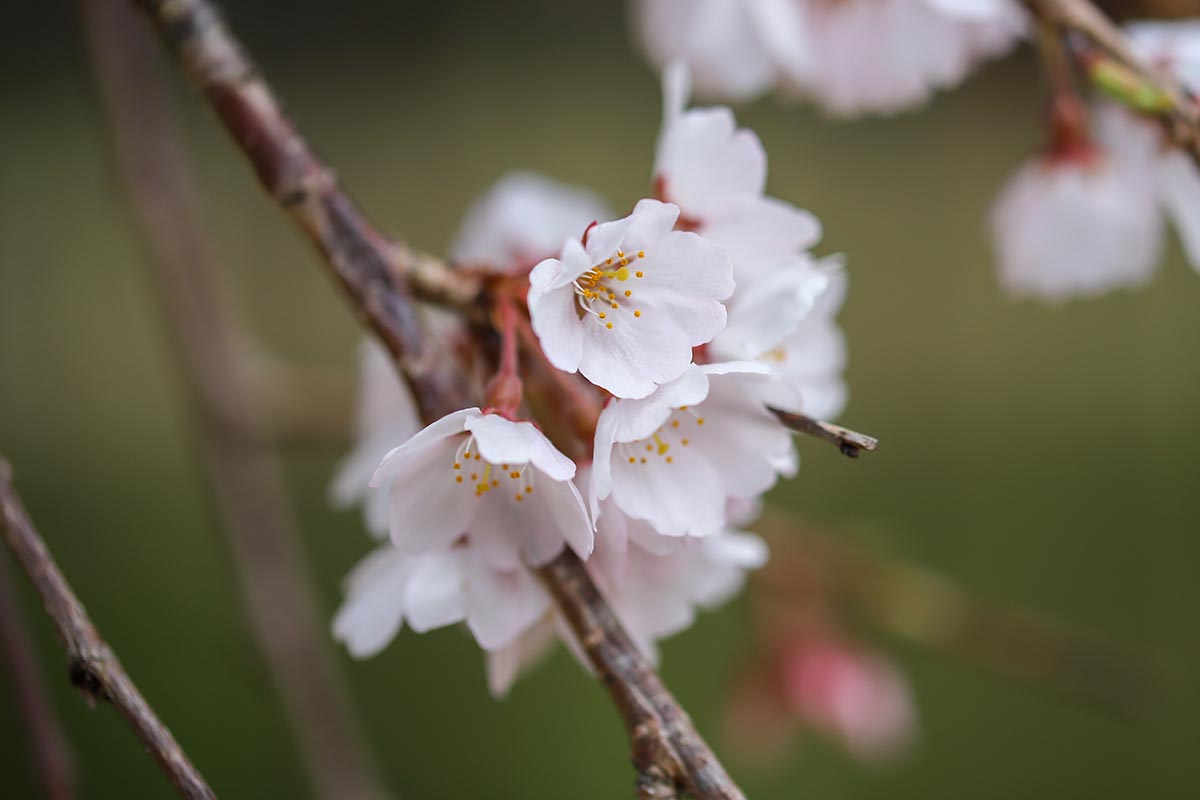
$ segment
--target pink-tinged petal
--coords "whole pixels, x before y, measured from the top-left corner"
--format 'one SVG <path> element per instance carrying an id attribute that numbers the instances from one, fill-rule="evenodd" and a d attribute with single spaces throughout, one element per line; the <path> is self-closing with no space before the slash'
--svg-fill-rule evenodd
<path id="1" fill-rule="evenodd" d="M 549 439 L 530 422 L 513 422 L 497 414 L 486 414 L 467 422 L 467 428 L 475 437 L 476 446 L 485 460 L 494 464 L 520 464 L 531 463 L 552 480 L 565 481 L 575 476 L 576 467 L 573 461 L 556 449 Z"/>
<path id="2" fill-rule="evenodd" d="M 549 598 L 539 583 L 524 569 L 507 572 L 496 571 L 478 560 L 469 564 L 467 591 L 467 625 L 481 647 L 489 651 L 500 649 L 510 644 L 524 631 L 536 623 L 550 606 Z"/>
<path id="3" fill-rule="evenodd" d="M 655 175 L 664 182 L 666 198 L 679 206 L 687 217 L 704 221 L 742 200 L 762 195 L 766 179 L 766 156 L 758 137 L 751 131 L 737 128 L 733 114 L 727 107 L 690 109 L 671 122 L 663 132 L 655 166 Z"/>
<path id="4" fill-rule="evenodd" d="M 645 281 L 634 282 L 635 294 L 651 287 L 661 293 L 670 292 L 703 299 L 724 300 L 732 295 L 735 287 L 732 263 L 719 245 L 693 232 L 675 231 L 662 237 L 646 249 L 646 258 L 638 262 L 646 275 Z"/>
<path id="5" fill-rule="evenodd" d="M 645 463 L 629 464 L 617 454 L 612 466 L 613 476 L 612 501 L 629 516 L 647 521 L 661 534 L 671 536 L 705 536 L 716 532 L 724 523 L 725 490 L 720 478 L 705 459 L 681 452 L 672 464 L 655 455 L 649 455 Z"/>
<path id="6" fill-rule="evenodd" d="M 817 244 L 822 236 L 822 225 L 813 214 L 783 201 L 769 197 L 758 197 L 739 203 L 706 220 L 696 232 L 723 248 L 733 263 L 735 279 L 742 283 L 759 279 L 782 263 Z"/>
<path id="7" fill-rule="evenodd" d="M 634 252 L 649 247 L 657 247 L 662 239 L 672 233 L 680 214 L 680 209 L 676 205 L 645 197 L 637 202 L 629 218 L 630 223 L 623 241 L 625 250 Z M 599 253 L 611 255 L 611 251 L 600 250 Z"/>
<path id="8" fill-rule="evenodd" d="M 547 656 L 556 641 L 556 629 L 555 616 L 546 616 L 505 647 L 486 653 L 487 674 L 489 690 L 493 698 L 500 699 L 506 696 L 520 674 L 531 669 Z"/>
<path id="9" fill-rule="evenodd" d="M 334 638 L 343 643 L 354 658 L 366 658 L 380 653 L 402 628 L 404 613 L 403 593 L 412 567 L 412 558 L 401 553 L 390 546 L 383 546 L 372 552 L 353 569 L 346 582 L 347 596 L 334 618 L 332 626 Z"/>
<path id="10" fill-rule="evenodd" d="M 556 368 L 569 372 L 577 371 L 583 354 L 584 340 L 584 329 L 577 312 L 577 304 L 573 289 L 562 289 L 549 292 L 539 292 L 531 286 L 528 296 L 528 303 L 532 325 L 547 358 Z"/>
<path id="11" fill-rule="evenodd" d="M 613 221 L 601 223 L 589 230 L 585 247 L 586 259 L 589 267 L 594 266 L 615 254 L 617 250 L 621 248 L 634 221 L 636 210 L 635 214 Z"/>
<path id="12" fill-rule="evenodd" d="M 389 491 L 391 539 L 397 547 L 407 552 L 446 548 L 466 529 L 477 505 L 473 482 L 469 480 L 468 464 L 464 464 L 461 471 L 452 470 L 458 444 L 457 439 L 446 439 L 420 451 L 419 457 L 409 460 L 394 475 Z M 456 476 L 465 478 L 462 482 L 456 482 Z"/>
<path id="13" fill-rule="evenodd" d="M 1162 187 L 1163 202 L 1178 234 L 1189 262 L 1195 270 L 1200 271 L 1200 171 L 1188 155 L 1176 150 L 1164 154 L 1160 163 L 1159 174 Z"/>
<path id="14" fill-rule="evenodd" d="M 404 600 L 408 621 L 413 630 L 421 633 L 462 621 L 466 613 L 465 598 L 464 551 L 459 547 L 448 551 L 419 556 L 404 591 Z"/>
<path id="15" fill-rule="evenodd" d="M 811 268 L 804 262 L 798 261 L 770 272 L 739 293 L 729 311 L 729 321 L 725 329 L 713 341 L 711 351 L 733 358 L 756 358 L 775 348 L 800 325 L 813 310 L 817 299 L 828 287 L 829 279 L 824 272 Z"/>
<path id="16" fill-rule="evenodd" d="M 657 385 L 675 379 L 686 369 L 691 359 L 692 343 L 685 332 L 679 328 L 673 316 L 644 312 L 640 318 L 617 318 L 612 329 L 586 318 L 584 328 L 584 348 L 578 371 L 591 382 L 619 397 L 640 398 L 652 393 Z"/>
<path id="17" fill-rule="evenodd" d="M 480 415 L 481 411 L 477 408 L 469 408 L 451 413 L 432 423 L 419 432 L 406 442 L 387 453 L 371 480 L 371 486 L 382 486 L 395 479 L 397 475 L 408 474 L 408 464 L 414 459 L 425 458 L 425 449 L 464 431 L 467 420 Z"/>
<path id="18" fill-rule="evenodd" d="M 680 377 L 661 386 L 647 398 L 618 400 L 608 404 L 601 414 L 597 427 L 605 426 L 606 432 L 611 430 L 612 442 L 625 443 L 649 437 L 659 428 L 666 423 L 673 409 L 702 402 L 708 394 L 709 384 L 703 367 L 691 363 Z M 598 445 L 594 463 L 601 462 Z"/>
<path id="19" fill-rule="evenodd" d="M 591 555 L 594 545 L 594 526 L 579 490 L 572 481 L 558 482 L 539 482 L 536 491 L 526 497 L 533 500 L 535 504 L 543 504 L 549 520 L 557 534 L 582 558 L 586 559 Z M 531 549 L 529 553 L 529 564 L 540 566 L 558 555 L 559 548 L 546 549 L 539 552 Z"/>

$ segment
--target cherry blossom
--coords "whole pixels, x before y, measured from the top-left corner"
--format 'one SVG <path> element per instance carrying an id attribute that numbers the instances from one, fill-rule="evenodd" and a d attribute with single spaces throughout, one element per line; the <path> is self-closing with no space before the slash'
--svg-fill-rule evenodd
<path id="1" fill-rule="evenodd" d="M 356 658 L 376 655 L 398 634 L 405 622 L 418 633 L 464 621 L 484 651 L 502 650 L 537 623 L 550 607 L 550 599 L 542 586 L 525 567 L 498 568 L 478 549 L 464 544 L 417 554 L 404 552 L 386 543 L 368 555 L 350 574 L 346 582 L 346 596 L 333 621 L 334 634 Z"/>
<path id="2" fill-rule="evenodd" d="M 680 207 L 680 224 L 721 246 L 733 262 L 736 281 L 747 285 L 816 244 L 821 235 L 821 225 L 813 214 L 765 194 L 768 161 L 760 140 L 752 131 L 738 128 L 732 112 L 724 107 L 686 109 L 690 81 L 686 69 L 676 62 L 663 74 L 664 118 L 656 150 L 654 180 L 660 197 Z"/>
<path id="3" fill-rule="evenodd" d="M 722 0 L 640 0 L 637 7 L 638 36 L 652 61 L 662 68 L 675 59 L 684 62 L 695 75 L 699 92 L 712 97 L 743 101 L 776 85 L 786 92 L 810 98 L 832 114 L 893 113 L 926 102 L 935 91 L 956 86 L 979 62 L 1005 54 L 1021 37 L 1025 28 L 1025 14 L 1015 0 L 745 0 L 739 3 Z"/>
<path id="4" fill-rule="evenodd" d="M 717 532 L 724 524 L 727 497 L 752 498 L 770 488 L 780 474 L 793 475 L 798 464 L 790 434 L 753 394 L 752 383 L 769 379 L 769 369 L 759 364 L 742 362 L 692 366 L 678 379 L 663 386 L 645 399 L 613 399 L 602 412 L 596 429 L 592 481 L 596 501 L 610 498 L 628 516 L 649 522 L 659 533 L 669 536 L 706 536 Z"/>
<path id="5" fill-rule="evenodd" d="M 443 549 L 469 530 L 472 548 L 480 552 L 497 568 L 514 569 L 523 561 L 534 566 L 546 563 L 560 552 L 564 541 L 585 559 L 593 547 L 593 527 L 579 492 L 574 485 L 575 464 L 556 449 L 532 423 L 513 421 L 472 408 L 448 414 L 385 455 L 371 482 L 373 486 L 389 486 L 391 541 L 407 553 Z"/>
<path id="6" fill-rule="evenodd" d="M 568 239 L 559 258 L 543 261 L 531 271 L 528 303 L 532 325 L 550 362 L 563 371 L 579 372 L 591 382 L 620 397 L 645 397 L 661 384 L 677 378 L 690 365 L 692 348 L 709 342 L 726 324 L 724 301 L 734 290 L 731 263 L 719 247 L 694 233 L 674 230 L 680 210 L 675 206 L 646 198 L 638 203 L 630 217 L 592 227 L 584 240 Z"/>
<path id="7" fill-rule="evenodd" d="M 846 387 L 842 376 L 846 362 L 846 344 L 835 318 L 844 302 L 847 282 L 840 257 L 835 256 L 816 261 L 803 256 L 737 293 L 730 304 L 728 326 L 708 347 L 708 355 L 718 361 L 753 360 L 771 368 L 773 380 L 754 382 L 752 388 L 765 405 L 830 421 L 841 413 L 846 402 Z"/>
<path id="8" fill-rule="evenodd" d="M 586 189 L 566 185 L 532 172 L 513 172 L 501 179 L 470 206 L 451 248 L 449 257 L 458 265 L 504 273 L 525 272 L 542 260 L 557 253 L 564 240 L 581 232 L 592 222 L 612 218 L 613 214 L 599 196 Z"/>

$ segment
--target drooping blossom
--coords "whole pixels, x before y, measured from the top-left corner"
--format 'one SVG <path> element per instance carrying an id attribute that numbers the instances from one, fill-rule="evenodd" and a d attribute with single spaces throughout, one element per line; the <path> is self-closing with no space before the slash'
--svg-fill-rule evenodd
<path id="1" fill-rule="evenodd" d="M 1153 185 L 1162 213 L 1174 226 L 1191 266 L 1200 271 L 1200 169 L 1189 155 L 1168 141 L 1159 122 L 1152 118 L 1138 115 L 1129 109 L 1110 101 L 1101 101 L 1096 111 L 1097 139 L 1104 144 L 1131 169 L 1146 174 Z M 1171 22 L 1138 22 L 1125 27 L 1134 51 L 1144 62 L 1174 78 L 1194 93 L 1200 90 L 1200 20 Z M 1197 102 L 1186 98 L 1184 102 Z"/>
<path id="2" fill-rule="evenodd" d="M 1020 38 L 1025 28 L 1025 14 L 1014 0 L 721 0 L 639 0 L 636 18 L 639 37 L 652 61 L 661 67 L 675 60 L 684 61 L 695 74 L 698 92 L 712 97 L 743 101 L 774 86 L 810 99 L 833 114 L 894 113 L 926 102 L 934 92 L 959 84 L 979 62 L 1005 54 Z"/>
<path id="3" fill-rule="evenodd" d="M 692 348 L 709 342 L 726 324 L 724 301 L 734 290 L 731 264 L 720 247 L 694 233 L 674 229 L 680 212 L 676 206 L 645 198 L 636 205 L 631 216 L 592 227 L 584 240 L 568 239 L 559 258 L 543 261 L 531 271 L 528 302 L 532 325 L 550 362 L 563 371 L 580 372 L 587 380 L 619 397 L 645 397 L 659 385 L 678 378 L 691 362 Z"/>
<path id="4" fill-rule="evenodd" d="M 1054 109 L 1054 137 L 1050 147 L 1021 166 L 1000 193 L 992 213 L 992 232 L 998 256 L 1000 281 L 1014 295 L 1027 295 L 1058 302 L 1075 296 L 1094 296 L 1115 289 L 1141 286 L 1151 277 L 1161 250 L 1162 219 L 1156 202 L 1154 180 L 1142 166 L 1097 143 L 1088 131 L 1083 111 L 1072 98 L 1060 98 Z"/>
<path id="5" fill-rule="evenodd" d="M 885 657 L 862 646 L 847 641 L 833 631 L 782 632 L 766 644 L 767 652 L 740 676 L 731 698 L 727 722 L 735 742 L 750 756 L 781 754 L 782 747 L 795 731 L 815 732 L 843 746 L 850 754 L 867 765 L 876 766 L 894 761 L 908 751 L 918 735 L 918 721 L 911 690 L 903 674 Z"/>
<path id="6" fill-rule="evenodd" d="M 334 634 L 356 658 L 377 655 L 399 632 L 405 623 L 419 633 L 464 621 L 482 649 L 493 653 L 507 647 L 538 622 L 550 607 L 549 595 L 525 566 L 496 567 L 480 549 L 465 544 L 419 553 L 408 553 L 385 543 L 362 560 L 346 578 L 346 596 L 333 621 Z"/>
<path id="7" fill-rule="evenodd" d="M 732 112 L 726 107 L 686 108 L 689 92 L 689 76 L 682 64 L 676 62 L 668 68 L 663 77 L 664 117 L 656 152 L 653 177 L 659 197 L 680 207 L 680 224 L 721 246 L 734 264 L 734 277 L 744 291 L 753 289 L 754 283 L 771 271 L 782 269 L 821 239 L 821 224 L 812 214 L 784 201 L 766 195 L 767 158 L 760 140 L 752 130 L 738 128 Z"/>
<path id="8" fill-rule="evenodd" d="M 388 529 L 388 500 L 386 492 L 373 489 L 369 486 L 371 478 L 384 456 L 399 443 L 408 439 L 422 427 L 412 394 L 400 379 L 393 363 L 384 349 L 373 341 L 363 341 L 359 351 L 359 387 L 355 420 L 355 445 L 350 454 L 343 459 L 330 486 L 330 497 L 336 506 L 345 508 L 358 503 L 362 504 L 365 525 L 373 537 L 384 538 Z"/>
<path id="9" fill-rule="evenodd" d="M 847 361 L 844 336 L 835 319 L 845 299 L 847 282 L 840 257 L 828 257 L 816 262 L 805 256 L 768 274 L 736 294 L 729 306 L 727 328 L 710 343 L 707 353 L 716 361 L 754 360 L 771 368 L 773 380 L 754 382 L 752 389 L 767 406 L 826 420 L 835 419 L 844 409 L 847 394 L 843 373 Z"/>
<path id="10" fill-rule="evenodd" d="M 769 369 L 759 364 L 744 362 L 691 366 L 680 378 L 664 385 L 644 399 L 613 399 L 600 414 L 595 437 L 592 483 L 596 501 L 610 498 L 628 516 L 649 522 L 659 533 L 668 536 L 708 536 L 724 526 L 727 498 L 753 498 L 770 488 L 779 475 L 793 475 L 798 464 L 790 433 L 769 413 L 748 385 L 769 378 Z"/>
<path id="11" fill-rule="evenodd" d="M 610 219 L 614 216 L 600 197 L 589 190 L 564 184 L 532 172 L 513 172 L 500 179 L 487 192 L 472 203 L 460 227 L 450 251 L 450 258 L 457 265 L 503 273 L 523 273 L 544 259 L 555 255 L 567 238 L 578 235 L 592 222 Z"/>
<path id="12" fill-rule="evenodd" d="M 389 486 L 390 537 L 397 548 L 410 553 L 444 549 L 468 531 L 472 548 L 496 568 L 514 569 L 523 562 L 535 566 L 546 563 L 560 552 L 564 541 L 585 559 L 593 547 L 593 527 L 579 492 L 574 485 L 575 464 L 559 451 L 531 422 L 516 422 L 472 408 L 447 414 L 386 455 L 371 480 L 374 486 Z"/>

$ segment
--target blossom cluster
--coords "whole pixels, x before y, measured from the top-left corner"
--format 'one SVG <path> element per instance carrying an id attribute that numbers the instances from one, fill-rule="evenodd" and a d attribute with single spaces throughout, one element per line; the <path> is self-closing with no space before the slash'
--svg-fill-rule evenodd
<path id="1" fill-rule="evenodd" d="M 837 116 L 896 112 L 926 102 L 935 91 L 956 86 L 982 61 L 1006 54 L 1025 32 L 1025 15 L 1015 0 L 719 0 L 637 0 L 634 19 L 645 51 L 660 66 L 678 60 L 688 63 L 702 94 L 742 101 L 774 88 L 812 101 Z"/>
<path id="2" fill-rule="evenodd" d="M 470 209 L 450 256 L 456 267 L 484 278 L 496 299 L 492 317 L 500 347 L 476 347 L 472 357 L 496 369 L 480 406 L 455 411 L 422 428 L 413 403 L 377 348 L 363 349 L 358 443 L 332 484 L 340 504 L 362 503 L 368 529 L 384 542 L 351 573 L 333 631 L 356 657 L 380 652 L 405 624 L 420 632 L 462 621 L 486 653 L 490 688 L 498 696 L 558 638 L 579 651 L 534 572 L 569 548 L 578 555 L 635 643 L 653 659 L 658 641 L 691 625 L 697 611 L 727 601 L 769 556 L 763 540 L 741 529 L 754 519 L 761 495 L 799 466 L 794 442 L 771 408 L 830 418 L 843 409 L 845 346 L 835 320 L 846 290 L 840 259 L 812 256 L 822 230 L 814 215 L 765 194 L 767 158 L 756 134 L 738 127 L 729 108 L 688 108 L 687 72 L 674 66 L 665 75 L 664 121 L 655 153 L 652 193 L 617 220 L 593 193 L 522 172 L 503 178 Z M 445 338 L 463 337 L 461 321 L 440 314 L 433 322 Z"/>
<path id="3" fill-rule="evenodd" d="M 1052 114 L 1052 139 L 1045 149 L 1023 164 L 998 196 L 991 221 L 1002 283 L 1013 293 L 1054 301 L 1141 286 L 1151 278 L 1161 257 L 1165 221 L 1172 221 L 1191 265 L 1200 271 L 1200 168 L 1187 155 L 1172 146 L 1155 120 L 1140 115 L 1113 100 L 1099 99 L 1088 109 L 1074 93 L 1056 98 Z M 1191 89 L 1200 91 L 1200 21 L 1171 23 L 1134 23 L 1125 28 L 1137 55 L 1146 63 L 1164 71 Z"/>

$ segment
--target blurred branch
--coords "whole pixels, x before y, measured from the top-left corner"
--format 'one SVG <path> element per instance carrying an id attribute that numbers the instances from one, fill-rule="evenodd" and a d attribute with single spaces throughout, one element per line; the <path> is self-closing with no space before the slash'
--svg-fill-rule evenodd
<path id="1" fill-rule="evenodd" d="M 134 10 L 122 4 L 88 3 L 83 8 L 96 79 L 109 118 L 117 162 L 149 253 L 148 261 L 169 332 L 180 355 L 189 388 L 201 449 L 255 643 L 279 695 L 318 797 L 361 800 L 386 796 L 335 661 L 295 522 L 290 512 L 279 464 L 271 451 L 270 431 L 260 410 L 247 349 L 227 299 L 195 197 L 194 180 L 170 106 L 170 95 L 159 74 L 161 68 L 150 32 Z"/>
<path id="2" fill-rule="evenodd" d="M 872 452 L 877 448 L 878 439 L 829 423 L 818 420 L 804 415 L 771 408 L 770 411 L 776 415 L 785 426 L 794 431 L 820 439 L 837 447 L 842 454 L 851 458 L 857 458 L 862 451 Z"/>
<path id="3" fill-rule="evenodd" d="M 0 528 L 7 544 L 41 598 L 46 612 L 53 620 L 68 657 L 70 679 L 90 703 L 102 698 L 112 704 L 126 721 L 182 797 L 192 800 L 215 800 L 216 796 L 125 672 L 116 655 L 99 634 L 35 529 L 13 486 L 10 466 L 0 457 Z"/>
<path id="4" fill-rule="evenodd" d="M 1127 37 L 1107 16 L 1088 0 L 1023 0 L 1034 16 L 1057 30 L 1064 36 L 1077 38 L 1092 45 L 1106 57 L 1133 73 L 1143 84 L 1153 89 L 1162 99 L 1154 109 L 1135 107 L 1141 113 L 1152 113 L 1159 118 L 1172 141 L 1200 166 L 1200 107 L 1184 88 L 1168 74 L 1154 70 L 1137 58 Z"/>
<path id="5" fill-rule="evenodd" d="M 1171 677 L 1164 665 L 1150 656 L 1136 654 L 1103 637 L 1091 635 L 1024 610 L 983 599 L 953 578 L 913 562 L 874 553 L 812 528 L 776 509 L 767 509 L 756 527 L 771 540 L 772 562 L 753 578 L 772 594 L 783 618 L 795 618 L 798 606 L 831 600 L 881 631 L 942 654 L 982 665 L 1008 678 L 1046 686 L 1127 717 L 1135 716 Z"/>
<path id="6" fill-rule="evenodd" d="M 727 774 L 714 754 L 695 730 L 690 719 L 624 631 L 590 579 L 577 556 L 567 548 L 561 556 L 539 570 L 624 719 L 632 745 L 632 760 L 638 773 L 638 797 L 645 798 L 693 797 L 699 799 L 744 800 L 744 796 Z"/>
<path id="7" fill-rule="evenodd" d="M 27 729 L 33 764 L 44 797 L 48 800 L 70 800 L 76 796 L 73 760 L 70 749 L 52 706 L 46 686 L 36 663 L 34 647 L 22 617 L 18 598 L 7 563 L 0 559 L 0 647 L 9 665 L 10 681 L 15 703 L 19 708 Z"/>
<path id="8" fill-rule="evenodd" d="M 218 116 L 253 165 L 263 186 L 290 214 L 323 254 L 327 266 L 364 322 L 388 348 L 412 388 L 426 421 L 467 405 L 466 377 L 438 357 L 437 345 L 424 336 L 412 302 L 414 295 L 407 278 L 431 283 L 413 263 L 403 263 L 404 247 L 386 242 L 367 221 L 282 112 L 280 104 L 214 8 L 207 0 L 135 0 L 155 23 L 168 46 L 211 103 Z M 629 725 L 641 797 L 674 798 L 682 786 L 697 800 L 743 798 L 678 705 L 625 634 L 577 558 L 567 552 L 540 572 Z M 422 262 L 452 286 L 457 284 L 430 262 Z"/>

